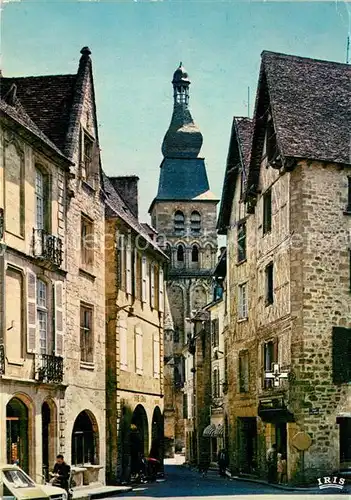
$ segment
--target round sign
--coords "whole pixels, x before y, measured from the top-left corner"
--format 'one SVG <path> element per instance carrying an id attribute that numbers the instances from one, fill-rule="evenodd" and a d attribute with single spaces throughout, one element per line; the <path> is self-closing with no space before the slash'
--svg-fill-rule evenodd
<path id="1" fill-rule="evenodd" d="M 300 451 L 304 451 L 308 450 L 312 443 L 312 439 L 309 434 L 308 434 L 304 432 L 298 432 L 292 439 L 292 443 L 294 447 Z"/>

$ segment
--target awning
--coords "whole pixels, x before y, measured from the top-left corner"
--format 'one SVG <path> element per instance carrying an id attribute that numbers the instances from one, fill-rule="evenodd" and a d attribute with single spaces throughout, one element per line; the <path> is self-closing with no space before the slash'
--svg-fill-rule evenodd
<path id="1" fill-rule="evenodd" d="M 224 435 L 224 426 L 223 424 L 219 424 L 217 427 L 216 432 L 216 436 L 219 437 L 223 437 Z"/>
<path id="2" fill-rule="evenodd" d="M 215 425 L 214 424 L 210 424 L 204 429 L 203 433 L 203 437 L 209 437 L 207 438 L 216 437 L 216 431 L 217 429 Z"/>

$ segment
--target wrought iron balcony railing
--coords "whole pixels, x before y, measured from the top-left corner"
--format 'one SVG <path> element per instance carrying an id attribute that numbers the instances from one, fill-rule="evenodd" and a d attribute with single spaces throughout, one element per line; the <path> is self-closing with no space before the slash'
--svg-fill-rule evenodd
<path id="1" fill-rule="evenodd" d="M 54 383 L 58 384 L 63 382 L 63 358 L 53 355 L 41 354 L 36 356 L 36 368 L 37 380 L 47 383 Z"/>
<path id="2" fill-rule="evenodd" d="M 62 241 L 59 237 L 49 234 L 43 229 L 33 229 L 33 246 L 34 256 L 41 259 L 60 268 L 63 258 L 63 246 Z"/>
<path id="3" fill-rule="evenodd" d="M 0 375 L 3 375 L 5 372 L 5 351 L 4 344 L 0 344 Z"/>
<path id="4" fill-rule="evenodd" d="M 3 208 L 0 208 L 0 241 L 3 237 L 4 229 L 4 212 Z"/>

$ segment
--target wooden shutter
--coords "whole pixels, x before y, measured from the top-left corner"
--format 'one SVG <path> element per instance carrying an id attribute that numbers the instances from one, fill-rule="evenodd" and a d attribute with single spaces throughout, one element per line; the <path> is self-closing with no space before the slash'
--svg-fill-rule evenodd
<path id="1" fill-rule="evenodd" d="M 136 248 L 134 249 L 133 264 L 133 268 L 132 287 L 132 292 L 134 297 L 138 296 L 137 295 L 137 286 L 138 264 L 137 266 L 138 260 L 138 253 Z"/>
<path id="2" fill-rule="evenodd" d="M 125 321 L 121 320 L 119 323 L 119 347 L 120 365 L 121 369 L 127 369 L 128 367 L 128 362 L 127 341 L 127 325 Z"/>
<path id="3" fill-rule="evenodd" d="M 151 264 L 150 267 L 150 304 L 153 309 L 155 306 L 155 268 L 154 264 Z"/>
<path id="4" fill-rule="evenodd" d="M 54 315 L 55 321 L 55 345 L 54 350 L 56 356 L 62 356 L 63 354 L 64 333 L 63 316 L 63 284 L 60 280 L 54 283 L 54 311 L 55 317 Z"/>
<path id="5" fill-rule="evenodd" d="M 147 261 L 146 256 L 142 256 L 142 274 L 141 278 L 142 284 L 142 302 L 146 302 L 147 298 L 147 284 L 146 280 L 147 276 Z"/>
<path id="6" fill-rule="evenodd" d="M 36 275 L 28 269 L 27 274 L 27 351 L 30 353 L 35 353 L 37 345 L 37 313 L 36 294 L 37 296 L 36 287 Z"/>
<path id="7" fill-rule="evenodd" d="M 138 374 L 142 374 L 143 372 L 143 334 L 140 328 L 136 328 L 135 333 L 135 359 L 136 373 Z"/>
<path id="8" fill-rule="evenodd" d="M 349 358 L 351 347 L 351 329 L 340 327 L 334 327 L 332 334 L 332 351 L 333 373 L 333 380 L 334 384 L 341 384 L 351 382 L 351 359 Z"/>
<path id="9" fill-rule="evenodd" d="M 132 292 L 132 251 L 130 246 L 128 244 L 126 254 L 126 292 L 129 294 L 133 293 Z"/>
<path id="10" fill-rule="evenodd" d="M 279 363 L 279 353 L 278 349 L 279 345 L 278 337 L 276 337 L 273 342 L 273 362 L 275 363 Z"/>
<path id="11" fill-rule="evenodd" d="M 163 268 L 160 267 L 159 270 L 159 310 L 160 312 L 164 312 L 164 273 Z"/>
<path id="12" fill-rule="evenodd" d="M 155 331 L 153 338 L 153 363 L 154 367 L 153 369 L 155 378 L 159 378 L 160 374 L 160 340 L 158 331 L 157 334 Z"/>

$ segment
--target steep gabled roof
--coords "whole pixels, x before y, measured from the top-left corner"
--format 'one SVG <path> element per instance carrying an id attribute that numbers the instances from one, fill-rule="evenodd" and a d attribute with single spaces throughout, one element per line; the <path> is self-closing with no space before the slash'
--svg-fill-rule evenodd
<path id="1" fill-rule="evenodd" d="M 219 234 L 226 234 L 229 225 L 235 188 L 239 173 L 243 172 L 244 178 L 244 186 L 247 177 L 250 160 L 253 126 L 253 122 L 250 118 L 234 117 L 232 127 L 228 154 L 222 193 L 220 209 L 218 218 L 217 227 Z"/>
<path id="2" fill-rule="evenodd" d="M 106 204 L 106 208 L 105 212 L 107 217 L 113 217 L 117 216 L 125 222 L 132 230 L 141 235 L 150 246 L 163 257 L 168 260 L 168 258 L 157 244 L 157 243 L 150 238 L 148 232 L 132 213 L 118 192 L 116 191 L 108 177 L 104 172 L 103 175 L 103 179 L 104 191 L 106 195 L 105 204 Z"/>
<path id="3" fill-rule="evenodd" d="M 249 188 L 254 190 L 257 185 L 262 156 L 265 130 L 269 108 L 272 115 L 278 149 L 283 159 L 306 159 L 351 165 L 350 135 L 351 113 L 351 65 L 264 51 L 261 55 L 262 60 L 258 85 L 254 118 L 255 123 L 249 175 Z"/>
<path id="4" fill-rule="evenodd" d="M 3 97 L 14 83 L 17 87 L 16 95 L 24 108 L 31 119 L 48 138 L 62 151 L 64 150 L 65 141 L 69 120 L 69 116 L 72 103 L 73 93 L 77 75 L 57 75 L 53 76 L 41 76 L 1 78 L 0 94 Z"/>

